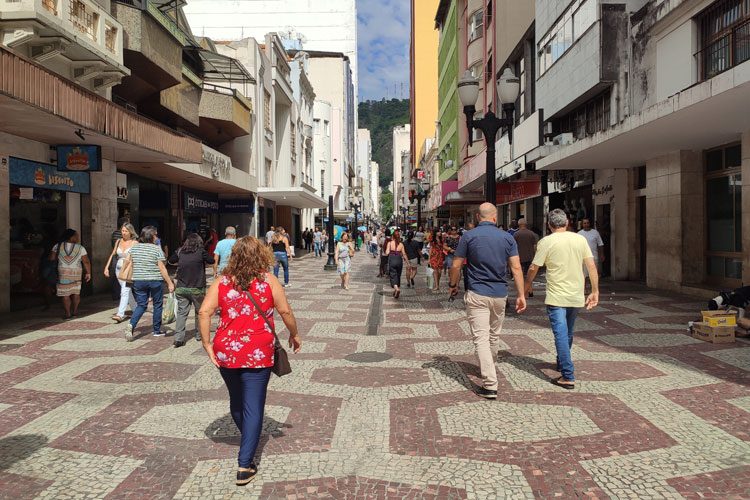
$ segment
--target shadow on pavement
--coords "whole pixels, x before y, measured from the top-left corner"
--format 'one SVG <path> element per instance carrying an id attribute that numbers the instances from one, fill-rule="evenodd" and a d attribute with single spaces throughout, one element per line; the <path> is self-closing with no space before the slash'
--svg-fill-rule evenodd
<path id="1" fill-rule="evenodd" d="M 39 434 L 27 434 L 25 435 L 19 435 L 0 438 L 0 470 L 6 470 L 16 463 L 26 459 L 45 446 L 49 441 L 47 437 Z"/>
<path id="2" fill-rule="evenodd" d="M 469 390 L 474 391 L 477 387 L 468 377 L 469 374 L 480 378 L 480 374 L 478 366 L 470 363 L 459 361 L 454 361 L 445 356 L 437 356 L 430 361 L 423 364 L 421 368 L 430 369 L 435 369 L 445 376 L 451 378 L 464 387 Z"/>

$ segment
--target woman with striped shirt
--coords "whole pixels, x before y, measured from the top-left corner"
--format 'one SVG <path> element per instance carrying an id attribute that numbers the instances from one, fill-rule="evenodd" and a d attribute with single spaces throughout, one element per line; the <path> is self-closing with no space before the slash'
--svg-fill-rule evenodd
<path id="1" fill-rule="evenodd" d="M 147 308 L 149 297 L 153 303 L 153 337 L 160 337 L 166 334 L 161 330 L 163 295 L 163 285 L 166 281 L 170 293 L 174 291 L 175 287 L 168 274 L 164 263 L 165 256 L 160 246 L 156 244 L 158 235 L 155 226 L 146 226 L 141 231 L 139 240 L 141 244 L 135 245 L 130 249 L 128 258 L 133 269 L 132 273 L 133 289 L 135 294 L 137 306 L 126 328 L 125 337 L 128 342 L 133 341 L 133 331 Z"/>

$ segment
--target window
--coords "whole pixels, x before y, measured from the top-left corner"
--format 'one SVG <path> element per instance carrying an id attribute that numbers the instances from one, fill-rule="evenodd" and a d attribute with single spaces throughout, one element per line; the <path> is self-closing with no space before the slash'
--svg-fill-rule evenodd
<path id="1" fill-rule="evenodd" d="M 298 132 L 293 121 L 290 121 L 290 150 L 291 156 L 294 160 L 297 155 L 297 136 Z"/>
<path id="2" fill-rule="evenodd" d="M 525 114 L 526 80 L 527 78 L 525 68 L 526 70 L 525 58 L 522 56 L 516 63 L 515 73 L 519 78 L 519 87 L 520 89 L 518 99 L 515 106 L 516 112 L 516 125 L 520 124 L 525 118 Z"/>
<path id="3" fill-rule="evenodd" d="M 272 131 L 271 122 L 271 113 L 270 94 L 264 91 L 264 127 L 268 132 Z"/>
<path id="4" fill-rule="evenodd" d="M 324 120 L 324 134 L 326 137 L 330 137 L 331 132 L 330 131 L 330 122 L 326 120 Z"/>
<path id="5" fill-rule="evenodd" d="M 578 107 L 567 114 L 553 121 L 553 137 L 563 133 L 572 133 L 575 139 L 578 140 L 609 128 L 610 124 L 610 111 L 611 91 L 608 89 Z"/>
<path id="6" fill-rule="evenodd" d="M 480 61 L 471 66 L 469 69 L 473 78 L 479 79 L 482 74 L 483 74 L 482 69 L 483 71 L 483 63 Z"/>
<path id="7" fill-rule="evenodd" d="M 699 15 L 696 19 L 700 32 L 700 51 L 696 54 L 700 71 L 700 79 L 705 80 L 750 59 L 750 0 L 722 0 L 715 3 Z"/>
<path id="8" fill-rule="evenodd" d="M 320 189 L 321 197 L 325 197 L 325 170 L 321 170 L 321 180 Z"/>
<path id="9" fill-rule="evenodd" d="M 563 14 L 540 41 L 537 48 L 537 56 L 540 75 L 544 74 L 556 60 L 560 58 L 597 20 L 597 0 L 574 0 Z"/>
<path id="10" fill-rule="evenodd" d="M 647 184 L 647 169 L 645 165 L 636 168 L 636 176 L 634 189 L 642 189 L 646 188 Z"/>
<path id="11" fill-rule="evenodd" d="M 483 36 L 483 28 L 484 12 L 480 9 L 470 16 L 469 25 L 469 33 L 468 44 L 475 40 Z"/>
<path id="12" fill-rule="evenodd" d="M 473 128 L 472 131 L 472 141 L 476 143 L 476 142 L 480 142 L 482 141 L 484 137 L 482 132 L 481 129 L 477 128 Z M 479 120 L 483 118 L 483 115 L 480 113 L 476 113 L 474 117 L 475 120 Z"/>
<path id="13" fill-rule="evenodd" d="M 314 119 L 313 121 L 314 133 L 315 135 L 319 135 L 320 133 L 320 119 Z"/>
<path id="14" fill-rule="evenodd" d="M 704 158 L 706 169 L 705 199 L 706 213 L 706 273 L 709 281 L 734 285 L 738 284 L 742 278 L 742 209 L 741 146 L 737 144 L 723 147 L 706 152 Z"/>

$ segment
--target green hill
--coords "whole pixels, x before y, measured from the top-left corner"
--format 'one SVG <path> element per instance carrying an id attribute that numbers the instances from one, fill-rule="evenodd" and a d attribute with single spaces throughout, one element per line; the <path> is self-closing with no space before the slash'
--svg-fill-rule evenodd
<path id="1" fill-rule="evenodd" d="M 359 127 L 370 130 L 372 149 L 372 160 L 379 164 L 379 185 L 386 188 L 392 180 L 393 175 L 392 154 L 392 129 L 396 126 L 410 123 L 410 102 L 407 98 L 402 100 L 396 99 L 384 100 L 378 101 L 365 101 L 360 103 L 358 108 L 359 118 Z"/>

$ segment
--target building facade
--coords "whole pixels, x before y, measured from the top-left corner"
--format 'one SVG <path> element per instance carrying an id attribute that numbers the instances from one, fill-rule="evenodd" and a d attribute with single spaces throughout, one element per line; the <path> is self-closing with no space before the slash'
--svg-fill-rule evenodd
<path id="1" fill-rule="evenodd" d="M 39 263 L 65 228 L 77 229 L 92 261 L 92 283 L 85 285 L 85 294 L 110 287 L 102 272 L 112 248 L 112 234 L 120 217 L 127 216 L 135 226 L 156 225 L 165 249 L 176 249 L 187 234 L 233 224 L 243 232 L 252 232 L 256 183 L 243 154 L 251 128 L 254 105 L 247 92 L 227 87 L 228 74 L 243 89 L 254 80 L 236 60 L 218 54 L 211 42 L 193 37 L 182 10 L 168 2 L 72 2 L 60 0 L 53 2 L 3 2 L 0 6 L 2 72 L 0 78 L 0 185 L 7 203 L 0 215 L 8 218 L 10 229 L 0 240 L 0 311 L 34 306 L 42 285 Z M 53 95 L 67 95 L 64 107 L 54 103 Z"/>
<path id="2" fill-rule="evenodd" d="M 434 16 L 440 0 L 411 0 L 410 76 L 410 125 L 411 129 L 410 164 L 415 168 L 419 168 L 418 158 L 414 158 L 425 139 L 434 136 L 435 121 L 438 114 L 438 49 L 439 35 L 434 28 Z"/>
<path id="3" fill-rule="evenodd" d="M 393 206 L 394 214 L 398 214 L 401 207 L 408 204 L 408 200 L 405 201 L 405 194 L 408 189 L 408 179 L 411 177 L 410 165 L 409 161 L 411 154 L 411 128 L 410 124 L 393 127 L 392 138 L 393 183 Z M 406 185 L 404 182 L 405 178 L 407 180 Z"/>

